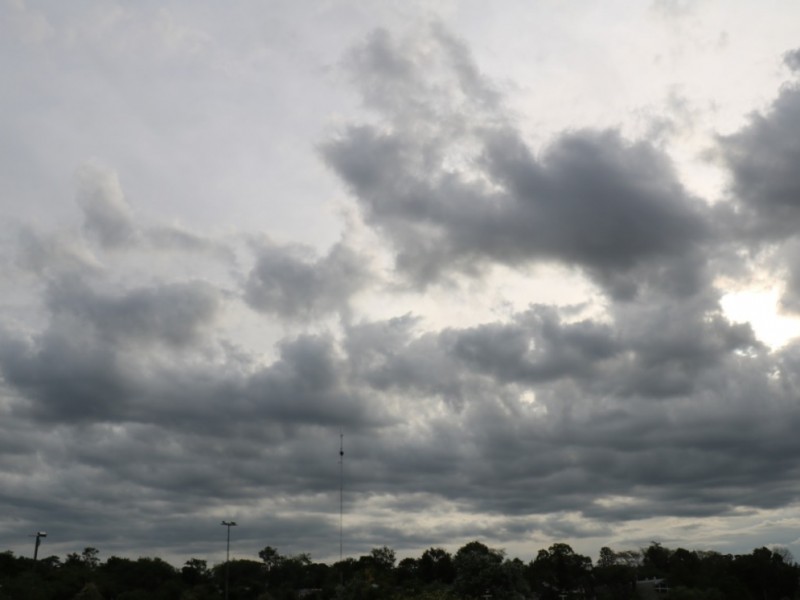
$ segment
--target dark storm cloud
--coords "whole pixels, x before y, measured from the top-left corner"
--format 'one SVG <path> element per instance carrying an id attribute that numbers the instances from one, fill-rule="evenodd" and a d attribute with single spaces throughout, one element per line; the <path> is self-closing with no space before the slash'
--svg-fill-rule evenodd
<path id="1" fill-rule="evenodd" d="M 17 402 L 16 412 L 47 422 L 164 424 L 175 432 L 187 430 L 214 436 L 242 435 L 263 435 L 272 428 L 376 426 L 394 420 L 379 406 L 371 406 L 365 402 L 360 391 L 340 376 L 344 370 L 343 357 L 338 356 L 331 338 L 324 336 L 304 336 L 281 343 L 279 359 L 259 369 L 239 362 L 234 354 L 210 371 L 210 365 L 193 351 L 165 363 L 162 353 L 147 348 L 138 336 L 127 336 L 125 345 L 112 336 L 120 335 L 120 329 L 90 329 L 84 323 L 56 320 L 49 330 L 27 342 L 8 334 L 0 352 L 0 368 L 5 379 L 25 400 Z M 182 348 L 167 338 L 171 351 L 180 352 Z M 276 433 L 276 443 L 284 439 L 284 434 Z"/>
<path id="2" fill-rule="evenodd" d="M 455 502 L 465 514 L 542 516 L 531 528 L 552 535 L 603 533 L 606 522 L 664 515 L 698 516 L 725 514 L 742 504 L 769 508 L 792 500 L 793 487 L 781 484 L 798 474 L 792 458 L 800 448 L 792 431 L 799 425 L 793 397 L 800 364 L 793 352 L 784 352 L 779 379 L 770 380 L 771 359 L 736 355 L 737 343 L 713 343 L 700 354 L 695 380 L 718 381 L 690 395 L 635 399 L 598 390 L 578 356 L 603 372 L 596 378 L 627 380 L 643 366 L 675 361 L 678 347 L 692 347 L 691 326 L 672 336 L 674 341 L 655 348 L 645 342 L 653 331 L 636 323 L 616 337 L 617 324 L 565 321 L 551 310 L 539 307 L 517 315 L 509 322 L 416 335 L 412 317 L 353 326 L 340 347 L 331 336 L 304 336 L 281 343 L 279 359 L 249 374 L 234 363 L 204 379 L 178 363 L 138 381 L 134 395 L 123 389 L 99 389 L 115 399 L 116 419 L 102 411 L 86 414 L 81 429 L 64 428 L 75 416 L 61 413 L 61 441 L 49 440 L 46 445 L 67 449 L 63 467 L 69 476 L 104 491 L 92 501 L 108 523 L 121 493 L 131 521 L 147 523 L 150 502 L 185 515 L 201 506 L 224 507 L 227 502 L 256 502 L 261 496 L 282 496 L 296 509 L 318 515 L 304 523 L 288 509 L 262 528 L 265 536 L 296 526 L 295 537 L 319 548 L 319 534 L 333 531 L 324 516 L 335 506 L 337 432 L 345 425 L 349 510 L 373 516 L 370 526 L 353 525 L 350 534 L 378 546 L 381 539 L 418 548 L 441 542 L 433 533 L 382 531 L 380 514 L 369 510 L 370 498 L 383 497 L 382 509 L 409 522 L 436 511 L 437 501 Z M 437 532 L 448 540 L 492 533 L 477 523 Z M 637 503 L 625 509 L 595 503 L 597 498 L 634 496 Z M 81 507 L 55 502 L 39 514 L 81 512 Z M 5 371 L 7 380 L 22 394 L 39 394 Z M 563 366 L 540 372 L 536 366 L 549 354 Z M 97 370 L 126 382 L 119 370 L 97 361 Z M 595 520 L 582 525 L 557 515 L 566 511 Z M 45 361 L 27 361 L 41 370 L 29 380 L 44 381 Z M 64 378 L 57 394 L 69 398 L 74 390 Z M 83 371 L 88 390 L 97 386 L 97 374 Z M 77 348 L 66 346 L 51 359 L 74 356 Z M 530 406 L 518 399 L 528 389 L 536 394 Z M 194 533 L 185 538 L 203 549 L 202 535 Z M 72 489 L 69 481 L 55 480 L 51 489 Z M 408 505 L 408 494 L 423 494 L 417 505 Z M 190 524 L 168 523 L 178 534 Z M 131 534 L 148 540 L 147 527 Z M 499 368 L 503 355 L 514 368 Z M 726 330 L 711 319 L 708 327 Z M 4 370 L 14 365 L 3 356 Z M 321 494 L 306 504 L 308 494 Z"/>
<path id="3" fill-rule="evenodd" d="M 785 243 L 781 249 L 781 262 L 785 272 L 784 292 L 780 302 L 781 309 L 788 313 L 800 314 L 800 240 L 795 239 L 790 242 Z"/>
<path id="4" fill-rule="evenodd" d="M 59 281 L 49 287 L 46 300 L 52 316 L 49 327 L 38 335 L 27 338 L 9 331 L 0 347 L 0 369 L 5 379 L 33 402 L 32 413 L 45 420 L 86 421 L 123 419 L 130 409 L 130 402 L 142 385 L 121 350 L 121 346 L 133 344 L 136 349 L 146 352 L 140 345 L 159 342 L 175 348 L 197 341 L 201 329 L 209 324 L 220 303 L 216 291 L 202 283 L 170 284 L 157 288 L 133 290 L 127 293 L 109 294 L 98 293 L 77 279 Z"/>
<path id="5" fill-rule="evenodd" d="M 475 272 L 493 262 L 515 266 L 531 261 L 553 261 L 579 266 L 616 297 L 632 297 L 645 270 L 654 283 L 683 295 L 701 288 L 703 261 L 699 253 L 710 232 L 703 204 L 685 193 L 667 156 L 645 141 L 629 142 L 614 131 L 576 131 L 556 137 L 538 158 L 509 124 L 497 99 L 472 91 L 480 78 L 465 48 L 454 44 L 441 50 L 442 77 L 456 87 L 441 89 L 441 83 L 412 58 L 416 52 L 384 33 L 373 37 L 353 55 L 352 66 L 367 104 L 384 119 L 377 125 L 353 125 L 323 147 L 324 158 L 351 188 L 368 222 L 388 235 L 397 249 L 397 267 L 419 283 L 427 283 L 450 271 Z M 403 91 L 405 102 L 397 103 L 398 91 Z M 467 64 L 470 77 L 460 75 Z"/>
<path id="6" fill-rule="evenodd" d="M 696 296 L 681 302 L 673 302 L 646 294 L 638 304 L 623 304 L 615 307 L 615 331 L 622 340 L 626 355 L 618 364 L 600 374 L 598 389 L 604 387 L 609 393 L 655 398 L 693 393 L 705 384 L 704 375 L 725 364 L 732 354 L 762 348 L 748 324 L 734 324 L 722 315 L 715 301 L 707 297 Z"/>
<path id="7" fill-rule="evenodd" d="M 724 366 L 733 353 L 755 351 L 761 348 L 748 325 L 732 324 L 720 314 L 719 309 L 696 296 L 693 302 L 674 303 L 650 294 L 636 304 L 622 303 L 614 312 L 615 321 L 601 322 L 591 320 L 569 321 L 554 307 L 538 306 L 516 315 L 510 321 L 460 329 L 452 328 L 415 337 L 410 332 L 415 320 L 408 317 L 382 323 L 362 324 L 349 330 L 346 345 L 350 364 L 359 378 L 380 390 L 395 389 L 448 399 L 458 404 L 481 392 L 489 382 L 492 389 L 505 385 L 534 386 L 565 379 L 588 392 L 650 398 L 659 398 L 691 393 L 700 387 L 715 384 L 704 380 L 704 375 Z"/>
<path id="8" fill-rule="evenodd" d="M 54 422 L 72 422 L 109 419 L 124 411 L 131 395 L 132 382 L 125 374 L 116 356 L 90 336 L 84 335 L 79 328 L 59 329 L 49 330 L 34 340 L 19 339 L 7 331 L 0 349 L 0 366 L 4 379 L 24 397 L 32 402 L 32 413 L 38 419 Z"/>
<path id="9" fill-rule="evenodd" d="M 751 115 L 749 123 L 739 131 L 719 139 L 719 151 L 731 174 L 730 196 L 732 206 L 719 209 L 731 231 L 734 246 L 739 245 L 751 256 L 757 257 L 761 263 L 772 268 L 776 275 L 785 280 L 786 285 L 781 303 L 784 310 L 796 312 L 799 301 L 796 250 L 800 233 L 800 174 L 796 167 L 800 158 L 800 88 L 796 82 L 785 86 L 767 111 Z M 790 62 L 791 52 L 786 60 Z"/>
<path id="10" fill-rule="evenodd" d="M 596 363 L 611 358 L 623 349 L 610 327 L 602 324 L 584 321 L 572 324 L 561 324 L 557 309 L 542 306 L 533 308 L 524 314 L 518 316 L 512 324 L 488 324 L 467 330 L 445 334 L 446 344 L 451 345 L 450 352 L 459 359 L 501 381 L 537 383 L 565 377 L 581 378 L 590 376 Z"/>
<path id="11" fill-rule="evenodd" d="M 363 464 L 365 479 L 389 461 L 393 479 L 376 485 L 387 491 L 398 487 L 442 494 L 479 513 L 538 514 L 566 510 L 608 520 L 628 516 L 727 514 L 742 505 L 773 507 L 792 500 L 780 483 L 761 499 L 744 482 L 781 482 L 796 470 L 790 461 L 773 462 L 775 447 L 752 448 L 775 425 L 751 406 L 755 397 L 784 416 L 775 439 L 786 437 L 798 419 L 787 396 L 768 377 L 772 360 L 748 326 L 733 324 L 721 313 L 713 284 L 716 242 L 726 237 L 730 220 L 711 224 L 706 206 L 683 189 L 668 157 L 647 141 L 628 141 L 615 131 L 581 130 L 560 134 L 536 154 L 503 117 L 500 101 L 470 103 L 466 88 L 439 86 L 416 61 L 417 51 L 380 32 L 350 58 L 366 103 L 383 119 L 379 123 L 353 125 L 322 148 L 326 160 L 351 188 L 367 222 L 387 235 L 397 251 L 397 267 L 419 283 L 432 282 L 452 271 L 476 274 L 492 262 L 516 266 L 532 261 L 555 261 L 580 268 L 610 294 L 609 321 L 568 321 L 551 308 L 535 308 L 506 322 L 413 335 L 411 318 L 352 327 L 345 345 L 358 377 L 387 399 L 402 395 L 405 410 L 437 415 L 443 406 L 448 417 L 426 419 L 428 436 L 404 447 L 392 444 L 372 470 Z M 614 497 L 635 496 L 633 507 L 615 504 Z M 446 72 L 457 53 L 439 54 Z M 748 422 L 755 432 L 744 441 L 740 433 Z M 399 103 L 400 89 L 409 102 Z"/>
<path id="12" fill-rule="evenodd" d="M 382 443 L 369 450 L 375 467 L 363 463 L 359 470 L 363 484 L 382 491 L 415 490 L 441 495 L 477 512 L 524 515 L 566 510 L 609 519 L 616 513 L 593 503 L 597 497 L 635 495 L 642 506 L 628 515 L 702 515 L 729 511 L 741 503 L 770 506 L 789 500 L 777 486 L 761 500 L 744 483 L 758 477 L 779 481 L 796 469 L 790 461 L 773 462 L 773 447 L 755 451 L 742 439 L 741 428 L 750 426 L 754 445 L 772 426 L 770 417 L 752 408 L 752 397 L 770 404 L 785 417 L 775 437 L 783 440 L 798 419 L 781 394 L 776 397 L 764 369 L 769 363 L 747 327 L 730 324 L 717 313 L 696 307 L 693 320 L 689 308 L 666 310 L 666 304 L 620 312 L 620 322 L 564 321 L 554 310 L 540 307 L 518 315 L 511 321 L 414 337 L 410 318 L 360 326 L 350 331 L 348 348 L 351 364 L 358 365 L 358 376 L 385 398 L 397 394 L 406 410 L 427 415 L 423 437 L 413 436 L 412 443 Z M 668 490 L 680 485 L 685 501 L 678 511 Z M 531 404 L 521 400 L 527 391 L 535 395 Z"/>
<path id="13" fill-rule="evenodd" d="M 306 423 L 322 426 L 363 425 L 379 414 L 380 410 L 371 409 L 359 391 L 349 388 L 347 380 L 342 375 L 346 368 L 345 358 L 337 352 L 332 339 L 328 336 L 303 336 L 293 340 L 286 340 L 280 344 L 280 359 L 262 371 L 253 375 L 247 383 L 246 394 L 258 407 L 258 412 L 283 424 Z"/>
<path id="14" fill-rule="evenodd" d="M 325 256 L 318 258 L 306 247 L 265 245 L 258 248 L 256 262 L 244 286 L 244 300 L 256 310 L 294 319 L 319 316 L 332 311 L 347 309 L 349 298 L 367 282 L 368 271 L 363 258 L 342 243 L 336 243 Z"/>
<path id="15" fill-rule="evenodd" d="M 766 370 L 774 362 L 766 357 L 745 357 L 721 350 L 716 364 L 694 378 L 707 383 L 691 395 L 634 402 L 618 395 L 592 394 L 591 389 L 573 390 L 570 380 L 535 388 L 538 412 L 519 411 L 511 421 L 500 403 L 487 405 L 459 427 L 479 449 L 461 457 L 459 464 L 469 465 L 469 472 L 492 489 L 503 489 L 504 494 L 480 496 L 454 484 L 451 497 L 470 497 L 482 509 L 506 514 L 574 510 L 591 517 L 628 519 L 668 515 L 694 515 L 724 514 L 740 506 L 776 507 L 793 501 L 797 494 L 790 482 L 799 470 L 793 457 L 798 443 L 790 432 L 798 425 L 793 378 L 798 364 L 792 359 L 777 380 L 771 380 Z M 636 498 L 632 506 L 595 504 L 595 500 L 616 496 Z"/>
<path id="16" fill-rule="evenodd" d="M 516 239 L 515 247 L 527 239 L 530 246 L 523 254 L 555 256 L 569 263 L 578 263 L 598 272 L 628 270 L 638 261 L 661 255 L 680 255 L 682 248 L 693 245 L 701 238 L 704 228 L 699 204 L 693 204 L 680 185 L 667 157 L 645 142 L 631 144 L 612 131 L 596 132 L 584 131 L 564 135 L 550 146 L 538 162 L 520 138 L 513 134 L 505 134 L 491 140 L 485 154 L 489 172 L 495 181 L 508 190 L 518 205 L 510 216 L 503 218 L 504 226 Z M 514 222 L 521 222 L 524 230 L 516 233 L 510 226 Z"/>
<path id="17" fill-rule="evenodd" d="M 211 325 L 220 307 L 221 296 L 219 291 L 206 282 L 198 281 L 165 284 L 160 286 L 127 290 L 123 292 L 98 292 L 78 278 L 59 280 L 49 286 L 46 302 L 53 315 L 59 317 L 74 318 L 93 329 L 99 339 L 115 342 L 160 341 L 173 346 L 184 346 L 196 341 L 204 329 Z"/>
<path id="18" fill-rule="evenodd" d="M 420 397 L 437 397 L 456 404 L 462 402 L 470 393 L 461 374 L 455 370 L 449 357 L 442 352 L 438 337 L 434 332 L 416 337 L 411 332 L 416 321 L 413 317 L 407 316 L 392 319 L 386 322 L 364 323 L 349 327 L 343 345 L 347 353 L 349 367 L 355 379 L 378 390 L 395 391 Z"/>
<path id="19" fill-rule="evenodd" d="M 783 89 L 766 114 L 752 114 L 749 124 L 737 133 L 720 138 L 720 151 L 732 175 L 731 193 L 736 204 L 740 226 L 746 233 L 759 239 L 776 241 L 796 234 L 800 227 L 800 174 L 796 168 L 800 155 L 800 90 L 797 85 L 791 85 Z"/>

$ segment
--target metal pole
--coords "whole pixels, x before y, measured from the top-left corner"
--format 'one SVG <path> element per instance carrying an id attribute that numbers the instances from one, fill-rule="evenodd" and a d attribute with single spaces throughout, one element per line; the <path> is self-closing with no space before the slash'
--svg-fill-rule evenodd
<path id="1" fill-rule="evenodd" d="M 47 533 L 40 531 L 35 534 L 35 544 L 34 561 L 37 561 L 38 557 L 38 552 L 42 537 L 47 537 Z"/>
<path id="2" fill-rule="evenodd" d="M 225 600 L 228 600 L 229 594 L 229 565 L 230 543 L 230 530 L 231 526 L 236 526 L 236 522 L 230 521 L 222 521 L 222 525 L 227 527 L 227 536 L 226 557 L 225 580 Z"/>
<path id="3" fill-rule="evenodd" d="M 340 450 L 339 454 L 340 456 L 339 460 L 340 472 L 340 517 L 339 521 L 340 547 L 340 563 L 343 559 L 343 463 L 344 459 L 343 440 L 343 432 L 340 432 Z"/>

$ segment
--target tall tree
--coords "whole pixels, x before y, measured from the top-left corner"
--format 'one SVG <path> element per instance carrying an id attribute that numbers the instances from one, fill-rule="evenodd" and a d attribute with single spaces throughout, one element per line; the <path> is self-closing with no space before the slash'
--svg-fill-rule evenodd
<path id="1" fill-rule="evenodd" d="M 489 595 L 499 598 L 508 593 L 510 587 L 502 568 L 504 555 L 502 551 L 490 548 L 478 541 L 471 541 L 457 551 L 453 559 L 453 565 L 455 569 L 454 589 L 462 598 L 477 599 Z"/>
<path id="2" fill-rule="evenodd" d="M 590 558 L 576 553 L 568 544 L 556 543 L 546 550 L 541 549 L 530 566 L 529 571 L 532 586 L 540 595 L 542 599 L 557 598 L 563 593 L 584 593 L 592 587 L 591 570 L 592 564 Z"/>
<path id="3" fill-rule="evenodd" d="M 422 581 L 426 583 L 438 582 L 447 584 L 452 583 L 455 576 L 455 570 L 452 557 L 449 552 L 441 548 L 433 547 L 428 549 L 424 552 L 419 560 L 419 575 Z"/>

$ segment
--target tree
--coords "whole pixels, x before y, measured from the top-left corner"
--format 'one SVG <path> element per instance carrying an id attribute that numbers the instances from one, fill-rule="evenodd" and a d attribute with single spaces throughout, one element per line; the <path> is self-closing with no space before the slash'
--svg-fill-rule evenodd
<path id="1" fill-rule="evenodd" d="M 619 553 L 607 547 L 603 547 L 600 551 L 598 562 L 592 572 L 594 580 L 596 597 L 601 600 L 621 600 L 635 597 L 636 566 L 629 564 L 627 556 L 630 551 Z"/>
<path id="2" fill-rule="evenodd" d="M 697 587 L 699 583 L 700 569 L 700 560 L 696 553 L 687 550 L 683 548 L 678 548 L 669 556 L 668 563 L 668 580 L 671 587 L 676 587 L 681 586 L 689 588 Z"/>
<path id="3" fill-rule="evenodd" d="M 269 574 L 269 580 L 270 590 L 274 591 L 277 586 L 287 591 L 297 589 L 315 586 L 311 580 L 309 567 L 312 563 L 309 553 L 302 553 L 297 555 L 288 557 L 283 557 L 278 565 Z"/>
<path id="4" fill-rule="evenodd" d="M 376 567 L 382 570 L 387 571 L 391 570 L 394 566 L 396 559 L 395 551 L 388 547 L 384 546 L 379 548 L 374 548 L 370 551 L 370 555 Z"/>
<path id="5" fill-rule="evenodd" d="M 642 565 L 642 555 L 640 550 L 624 550 L 616 552 L 616 558 L 618 563 L 623 564 L 634 569 Z"/>
<path id="6" fill-rule="evenodd" d="M 736 556 L 732 565 L 735 575 L 750 592 L 753 597 L 766 600 L 778 600 L 784 597 L 793 598 L 798 588 L 798 573 L 795 567 L 785 563 L 782 556 L 765 547 L 754 550 L 750 555 Z"/>
<path id="7" fill-rule="evenodd" d="M 597 564 L 598 567 L 607 568 L 616 565 L 616 556 L 615 552 L 608 547 L 604 546 L 600 550 L 599 556 Z"/>
<path id="8" fill-rule="evenodd" d="M 266 585 L 264 579 L 264 565 L 256 561 L 244 559 L 232 559 L 228 564 L 224 563 L 217 565 L 212 569 L 213 577 L 220 589 L 224 588 L 226 568 L 229 568 L 229 585 L 230 599 L 235 600 L 255 598 L 266 590 Z"/>
<path id="9" fill-rule="evenodd" d="M 270 546 L 266 546 L 265 548 L 258 552 L 258 555 L 264 564 L 268 572 L 283 563 L 284 557 L 280 555 L 276 549 Z"/>
<path id="10" fill-rule="evenodd" d="M 186 583 L 191 586 L 199 585 L 208 581 L 210 577 L 211 573 L 207 565 L 207 561 L 195 558 L 187 560 L 181 570 L 182 579 Z"/>
<path id="11" fill-rule="evenodd" d="M 449 552 L 441 548 L 432 547 L 425 551 L 419 560 L 418 571 L 420 579 L 425 583 L 431 583 L 436 582 L 448 584 L 453 582 L 455 575 L 455 570 L 452 557 Z"/>
<path id="12" fill-rule="evenodd" d="M 543 599 L 560 597 L 560 593 L 583 592 L 591 588 L 591 558 L 575 553 L 568 544 L 556 543 L 546 550 L 540 550 L 528 569 L 532 588 L 537 591 Z"/>
<path id="13" fill-rule="evenodd" d="M 400 560 L 395 570 L 399 582 L 404 585 L 416 581 L 419 577 L 419 560 L 411 557 L 407 557 L 401 560 Z"/>
<path id="14" fill-rule="evenodd" d="M 794 565 L 795 561 L 794 557 L 791 551 L 787 547 L 783 546 L 772 546 L 773 553 L 780 556 L 785 564 L 790 565 Z"/>
<path id="15" fill-rule="evenodd" d="M 99 550 L 93 547 L 85 547 L 80 557 L 81 562 L 90 569 L 92 570 L 96 569 L 100 562 L 99 557 Z"/>
<path id="16" fill-rule="evenodd" d="M 453 560 L 453 565 L 455 570 L 454 589 L 462 598 L 477 599 L 489 594 L 497 598 L 508 597 L 509 586 L 501 566 L 505 555 L 502 551 L 490 548 L 478 541 L 468 543 L 457 551 Z"/>
<path id="17" fill-rule="evenodd" d="M 665 577 L 669 570 L 669 560 L 671 551 L 663 546 L 658 542 L 652 541 L 650 546 L 642 552 L 642 564 L 645 575 L 649 577 Z"/>

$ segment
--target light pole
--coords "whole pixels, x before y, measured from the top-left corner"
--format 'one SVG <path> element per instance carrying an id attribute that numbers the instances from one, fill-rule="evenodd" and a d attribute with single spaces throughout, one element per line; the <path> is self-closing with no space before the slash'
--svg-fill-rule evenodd
<path id="1" fill-rule="evenodd" d="M 226 557 L 225 580 L 225 600 L 228 600 L 229 582 L 229 565 L 230 543 L 230 528 L 237 525 L 236 522 L 223 520 L 220 524 L 227 527 L 227 542 Z"/>
<path id="2" fill-rule="evenodd" d="M 35 542 L 34 561 L 38 560 L 38 552 L 42 537 L 47 537 L 47 533 L 42 531 L 38 531 L 38 532 L 32 536 L 35 537 Z"/>

